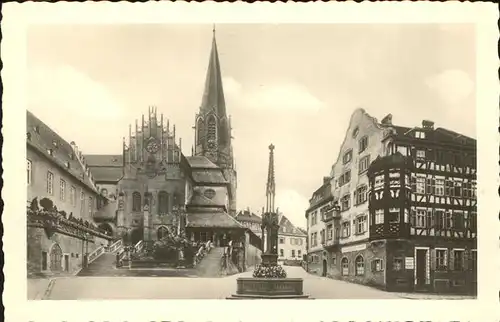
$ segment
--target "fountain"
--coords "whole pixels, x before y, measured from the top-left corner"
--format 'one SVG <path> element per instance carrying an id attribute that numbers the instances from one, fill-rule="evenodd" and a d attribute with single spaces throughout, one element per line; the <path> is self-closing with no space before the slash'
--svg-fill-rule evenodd
<path id="1" fill-rule="evenodd" d="M 263 214 L 261 230 L 262 229 L 263 252 L 261 255 L 262 263 L 256 266 L 253 273 L 253 278 L 237 278 L 237 292 L 227 299 L 299 299 L 310 298 L 303 293 L 303 279 L 299 278 L 288 278 L 286 273 L 282 266 L 278 264 L 278 240 L 279 218 L 278 211 L 274 209 L 275 193 L 274 164 L 274 145 L 268 146 L 270 151 L 268 176 L 266 194 L 266 208 Z M 264 244 L 264 237 L 266 241 Z"/>

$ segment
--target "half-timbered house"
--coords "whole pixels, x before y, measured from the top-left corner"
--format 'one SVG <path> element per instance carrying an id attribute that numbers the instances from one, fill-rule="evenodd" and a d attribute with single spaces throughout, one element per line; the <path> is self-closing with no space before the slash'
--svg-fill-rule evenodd
<path id="1" fill-rule="evenodd" d="M 410 128 L 393 125 L 390 115 L 381 122 L 385 128 L 383 141 L 385 153 L 371 164 L 368 173 L 370 185 L 370 241 L 372 245 L 385 248 L 382 267 L 385 271 L 385 288 L 389 290 L 408 290 L 442 292 L 475 292 L 477 273 L 477 249 L 476 144 L 475 139 L 441 128 L 434 128 L 433 122 L 423 121 L 421 127 Z"/>

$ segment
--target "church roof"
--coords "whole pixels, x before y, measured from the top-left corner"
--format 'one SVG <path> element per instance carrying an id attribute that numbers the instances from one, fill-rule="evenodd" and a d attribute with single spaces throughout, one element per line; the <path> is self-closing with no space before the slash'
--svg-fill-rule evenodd
<path id="1" fill-rule="evenodd" d="M 210 228 L 214 227 L 221 228 L 245 228 L 241 224 L 228 214 L 224 212 L 220 211 L 215 211 L 213 212 L 205 212 L 187 213 L 187 227 L 205 227 Z"/>
<path id="2" fill-rule="evenodd" d="M 220 64 L 219 60 L 215 34 L 215 29 L 214 31 L 212 45 L 206 78 L 204 91 L 200 108 L 200 111 L 204 114 L 212 110 L 221 118 L 226 116 L 226 109 L 223 89 Z"/>
<path id="3" fill-rule="evenodd" d="M 206 170 L 194 169 L 191 174 L 194 181 L 198 184 L 227 184 L 228 182 L 223 175 L 223 173 L 219 170 Z"/>
<path id="4" fill-rule="evenodd" d="M 226 205 L 226 189 L 222 187 L 208 187 L 208 189 L 204 189 L 204 187 L 194 187 L 193 193 L 188 201 L 188 206 L 201 207 L 219 207 L 224 208 Z M 213 194 L 213 196 L 209 194 L 207 198 L 206 192 L 210 190 Z"/>
<path id="5" fill-rule="evenodd" d="M 121 155 L 105 155 L 89 154 L 85 154 L 84 157 L 87 165 L 91 167 L 122 167 L 123 165 L 123 156 Z"/>
<path id="6" fill-rule="evenodd" d="M 118 182 L 123 176 L 123 171 L 122 167 L 100 167 L 90 166 L 91 172 L 95 181 L 98 182 Z"/>
<path id="7" fill-rule="evenodd" d="M 86 173 L 86 171 L 76 155 L 71 145 L 31 112 L 27 110 L 27 145 L 37 151 L 62 169 L 67 173 L 72 176 L 92 191 L 96 191 L 94 184 Z"/>
<path id="8" fill-rule="evenodd" d="M 203 156 L 186 156 L 185 158 L 191 168 L 204 169 L 218 169 L 219 167 L 209 160 L 207 157 Z"/>

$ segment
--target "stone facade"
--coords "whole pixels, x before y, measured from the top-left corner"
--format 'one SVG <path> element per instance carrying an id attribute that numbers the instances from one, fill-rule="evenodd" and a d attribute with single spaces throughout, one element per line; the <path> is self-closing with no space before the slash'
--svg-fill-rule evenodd
<path id="1" fill-rule="evenodd" d="M 94 216 L 103 200 L 98 191 L 91 175 L 83 162 L 81 153 L 74 143 L 68 143 L 44 123 L 31 113 L 27 111 L 27 195 L 29 204 L 36 198 L 41 209 L 40 201 L 44 199 L 50 199 L 57 210 L 52 210 L 56 215 L 67 218 L 71 218 L 73 223 L 81 221 L 81 225 L 74 224 L 67 233 L 63 231 L 50 233 L 43 227 L 43 221 L 31 221 L 28 217 L 27 230 L 27 260 L 28 276 L 72 274 L 79 270 L 82 266 L 83 254 L 91 252 L 102 244 L 107 245 L 112 236 L 101 237 L 95 237 L 104 233 L 91 228 L 84 228 L 85 224 L 96 228 Z M 88 244 L 79 237 L 84 235 L 86 231 L 95 232 Z"/>

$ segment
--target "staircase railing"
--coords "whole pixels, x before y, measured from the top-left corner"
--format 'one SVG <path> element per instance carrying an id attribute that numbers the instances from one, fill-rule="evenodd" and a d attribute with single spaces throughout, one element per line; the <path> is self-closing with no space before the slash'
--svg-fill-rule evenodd
<path id="1" fill-rule="evenodd" d="M 123 240 L 120 239 L 118 240 L 109 246 L 107 247 L 106 251 L 110 253 L 112 253 L 116 251 L 123 246 Z"/>
<path id="2" fill-rule="evenodd" d="M 143 250 L 144 246 L 144 242 L 145 241 L 141 240 L 139 242 L 138 241 L 134 247 L 134 251 L 137 253 L 141 252 Z"/>
<path id="3" fill-rule="evenodd" d="M 87 265 L 91 263 L 105 252 L 105 246 L 101 246 L 99 247 L 88 255 L 87 256 Z"/>

